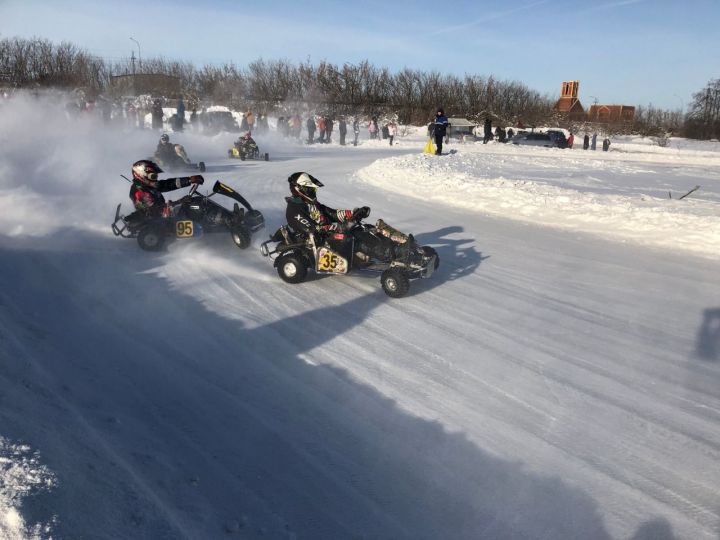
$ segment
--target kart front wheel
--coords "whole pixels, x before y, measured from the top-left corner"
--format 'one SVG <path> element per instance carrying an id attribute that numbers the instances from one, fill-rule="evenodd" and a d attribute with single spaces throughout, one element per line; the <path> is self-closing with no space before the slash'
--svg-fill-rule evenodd
<path id="1" fill-rule="evenodd" d="M 161 250 L 164 246 L 165 242 L 165 235 L 163 230 L 158 226 L 149 226 L 144 228 L 138 233 L 137 240 L 140 248 L 146 251 L 156 252 Z"/>
<path id="2" fill-rule="evenodd" d="M 409 279 L 404 271 L 398 268 L 390 268 L 381 273 L 381 284 L 384 291 L 387 295 L 393 298 L 399 298 L 405 296 L 409 290 Z"/>
<path id="3" fill-rule="evenodd" d="M 269 161 L 269 154 L 267 153 L 264 154 L 264 159 L 265 161 Z"/>
<path id="4" fill-rule="evenodd" d="M 240 226 L 235 226 L 231 231 L 232 238 L 237 247 L 241 249 L 245 249 L 249 247 L 251 243 L 251 235 L 249 231 L 244 227 Z"/>
<path id="5" fill-rule="evenodd" d="M 289 254 L 281 257 L 277 262 L 277 270 L 280 277 L 287 283 L 295 284 L 303 282 L 307 275 L 307 268 L 302 259 L 294 254 Z"/>

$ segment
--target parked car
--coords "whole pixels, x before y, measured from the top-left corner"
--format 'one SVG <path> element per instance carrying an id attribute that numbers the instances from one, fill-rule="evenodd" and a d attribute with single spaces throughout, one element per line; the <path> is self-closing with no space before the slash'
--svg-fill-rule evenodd
<path id="1" fill-rule="evenodd" d="M 513 144 L 546 147 L 567 148 L 567 140 L 563 132 L 558 130 L 550 130 L 546 132 L 519 132 L 513 136 L 511 141 Z"/>
<path id="2" fill-rule="evenodd" d="M 238 132 L 241 130 L 231 112 L 227 111 L 209 111 L 199 115 L 201 123 L 204 127 L 205 132 L 212 133 L 218 133 L 222 131 L 231 132 Z"/>

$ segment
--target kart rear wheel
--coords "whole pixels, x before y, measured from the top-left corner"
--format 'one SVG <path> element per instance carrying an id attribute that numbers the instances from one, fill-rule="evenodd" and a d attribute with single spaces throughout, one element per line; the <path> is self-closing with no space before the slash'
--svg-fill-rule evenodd
<path id="1" fill-rule="evenodd" d="M 231 233 L 233 241 L 239 249 L 245 249 L 249 247 L 251 243 L 251 234 L 245 227 L 241 226 L 236 226 L 231 229 Z"/>
<path id="2" fill-rule="evenodd" d="M 140 248 L 146 251 L 155 252 L 162 250 L 165 243 L 165 234 L 161 227 L 157 226 L 149 226 L 144 228 L 138 233 L 137 240 Z"/>
<path id="3" fill-rule="evenodd" d="M 206 167 L 204 162 L 200 161 L 198 165 L 199 165 L 199 168 L 200 172 L 204 172 L 206 171 Z"/>
<path id="4" fill-rule="evenodd" d="M 264 154 L 264 159 L 265 161 L 269 161 L 269 154 L 267 153 Z"/>
<path id="5" fill-rule="evenodd" d="M 434 255 L 435 257 L 434 270 L 436 270 L 439 266 L 440 262 L 439 257 L 435 249 L 431 247 L 427 246 L 424 246 L 420 249 L 422 249 L 426 257 L 430 257 Z"/>
<path id="6" fill-rule="evenodd" d="M 307 266 L 302 258 L 294 254 L 288 254 L 280 257 L 277 262 L 277 270 L 280 277 L 287 283 L 295 284 L 303 282 L 307 275 Z"/>
<path id="7" fill-rule="evenodd" d="M 246 158 L 245 153 L 241 152 L 240 152 L 239 156 L 241 161 L 245 161 Z"/>
<path id="8" fill-rule="evenodd" d="M 405 296 L 409 290 L 409 279 L 404 271 L 398 268 L 390 268 L 381 273 L 381 284 L 384 291 L 387 295 L 393 298 L 399 298 Z"/>

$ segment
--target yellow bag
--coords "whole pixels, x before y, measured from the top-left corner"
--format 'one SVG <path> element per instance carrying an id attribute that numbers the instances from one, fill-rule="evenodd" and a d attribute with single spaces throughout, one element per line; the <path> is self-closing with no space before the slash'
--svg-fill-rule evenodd
<path id="1" fill-rule="evenodd" d="M 433 143 L 432 138 L 429 138 L 424 148 L 424 149 L 423 153 L 428 154 L 435 154 L 435 147 Z"/>

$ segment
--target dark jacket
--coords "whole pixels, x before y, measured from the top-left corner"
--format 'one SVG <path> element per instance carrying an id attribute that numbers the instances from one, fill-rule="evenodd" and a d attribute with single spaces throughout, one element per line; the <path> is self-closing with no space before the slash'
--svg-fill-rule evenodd
<path id="1" fill-rule="evenodd" d="M 171 178 L 154 181 L 151 186 L 135 180 L 130 190 L 130 198 L 137 210 L 148 210 L 161 207 L 165 205 L 165 200 L 162 193 L 175 190 L 190 185 L 190 177 L 181 177 L 177 178 Z"/>
<path id="2" fill-rule="evenodd" d="M 339 132 L 342 136 L 343 135 L 347 133 L 347 126 L 345 120 L 341 120 L 343 119 L 339 120 L 338 125 Z"/>
<path id="3" fill-rule="evenodd" d="M 165 143 L 159 142 L 155 152 L 155 156 L 164 161 L 170 161 L 177 157 L 177 154 L 175 150 L 175 145 L 169 142 Z"/>
<path id="4" fill-rule="evenodd" d="M 311 116 L 307 121 L 306 123 L 307 131 L 310 133 L 314 133 L 316 129 L 316 125 L 314 120 Z"/>
<path id="5" fill-rule="evenodd" d="M 295 232 L 310 233 L 321 233 L 328 232 L 339 229 L 339 224 L 352 220 L 353 211 L 348 209 L 337 210 L 326 206 L 318 202 L 310 205 L 298 197 L 286 197 L 287 206 L 286 209 L 286 219 L 288 224 Z"/>
<path id="6" fill-rule="evenodd" d="M 436 137 L 445 137 L 448 124 L 448 118 L 444 114 L 440 116 L 436 116 L 434 123 L 434 130 L 433 132 Z"/>

